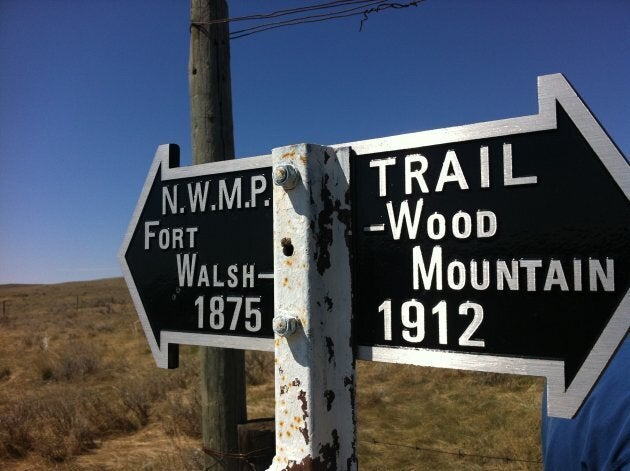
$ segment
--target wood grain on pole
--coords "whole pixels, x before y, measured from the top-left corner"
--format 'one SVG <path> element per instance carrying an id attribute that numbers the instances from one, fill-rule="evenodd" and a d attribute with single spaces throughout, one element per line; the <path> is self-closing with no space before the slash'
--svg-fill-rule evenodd
<path id="1" fill-rule="evenodd" d="M 227 23 L 207 24 L 212 21 L 229 17 L 226 0 L 191 0 L 191 13 L 189 75 L 193 164 L 200 164 L 234 158 L 230 63 L 229 32 Z M 244 363 L 244 351 L 201 346 L 201 392 L 204 447 L 214 453 L 215 457 L 208 456 L 206 468 L 238 470 L 241 462 L 227 458 L 221 458 L 225 453 L 238 453 L 238 424 L 247 420 Z"/>

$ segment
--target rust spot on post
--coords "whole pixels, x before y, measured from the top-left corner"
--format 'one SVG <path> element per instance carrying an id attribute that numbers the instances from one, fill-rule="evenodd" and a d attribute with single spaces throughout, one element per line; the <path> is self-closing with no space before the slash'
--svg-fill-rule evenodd
<path id="1" fill-rule="evenodd" d="M 285 237 L 281 239 L 281 244 L 282 250 L 284 255 L 288 257 L 292 256 L 294 252 L 294 247 L 293 247 L 291 238 L 287 237 Z"/>
<path id="2" fill-rule="evenodd" d="M 332 339 L 332 338 L 327 336 L 325 340 L 326 340 L 326 345 L 328 353 L 328 363 L 332 362 L 334 358 L 334 343 Z"/>
<path id="3" fill-rule="evenodd" d="M 327 411 L 330 411 L 331 409 L 332 404 L 335 398 L 335 394 L 334 391 L 330 390 L 326 390 L 324 394 L 327 402 Z"/>
<path id="4" fill-rule="evenodd" d="M 301 390 L 298 395 L 298 399 L 302 404 L 301 403 L 301 408 L 303 413 L 303 417 L 304 421 L 307 417 L 309 417 L 307 400 L 306 397 L 306 392 L 303 390 Z"/>
<path id="5" fill-rule="evenodd" d="M 339 438 L 337 430 L 333 428 L 332 433 L 332 444 L 323 444 L 320 449 L 319 453 L 322 459 L 322 463 L 323 469 L 337 470 L 337 458 L 339 451 Z"/>
<path id="6" fill-rule="evenodd" d="M 347 248 L 351 246 L 352 225 L 351 222 L 351 211 L 348 209 L 342 209 L 340 206 L 340 202 L 336 200 L 335 209 L 337 215 L 337 219 L 344 225 L 344 237 Z"/>
<path id="7" fill-rule="evenodd" d="M 324 301 L 326 305 L 328 311 L 331 312 L 333 308 L 333 303 L 332 299 L 328 296 L 324 296 Z"/>
<path id="8" fill-rule="evenodd" d="M 332 195 L 330 191 L 327 187 L 329 177 L 325 174 L 320 193 L 320 200 L 324 206 L 317 216 L 317 231 L 314 231 L 317 237 L 316 244 L 316 250 L 314 254 L 314 259 L 316 262 L 317 271 L 321 276 L 331 265 L 329 247 L 331 246 L 333 237 L 332 224 L 332 216 L 334 208 L 332 200 Z"/>
<path id="9" fill-rule="evenodd" d="M 303 437 L 306 445 L 308 445 L 310 441 L 310 439 L 308 431 L 308 426 L 306 422 L 304 425 L 304 427 L 300 427 L 299 430 Z"/>

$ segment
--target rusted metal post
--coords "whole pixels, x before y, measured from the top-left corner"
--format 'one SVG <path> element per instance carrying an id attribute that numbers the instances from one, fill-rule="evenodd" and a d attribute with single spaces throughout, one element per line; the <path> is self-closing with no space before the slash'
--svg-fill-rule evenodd
<path id="1" fill-rule="evenodd" d="M 355 448 L 356 432 L 354 408 L 355 374 L 351 337 L 351 287 L 349 249 L 351 230 L 349 178 L 349 148 L 336 149 L 306 144 L 273 149 L 274 220 L 275 380 L 276 408 L 276 453 L 270 470 L 310 469 L 353 470 L 357 468 Z"/>

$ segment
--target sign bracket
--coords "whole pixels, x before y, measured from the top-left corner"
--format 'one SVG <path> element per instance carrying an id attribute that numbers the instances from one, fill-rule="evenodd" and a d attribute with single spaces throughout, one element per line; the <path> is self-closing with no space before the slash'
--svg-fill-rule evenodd
<path id="1" fill-rule="evenodd" d="M 270 470 L 288 469 L 295 465 L 302 469 L 356 469 L 356 430 L 354 404 L 355 373 L 351 333 L 351 303 L 350 236 L 351 224 L 349 194 L 349 148 L 334 149 L 313 145 L 304 144 L 274 149 L 272 155 L 275 186 L 273 192 L 274 236 L 275 366 L 276 420 L 276 454 Z"/>

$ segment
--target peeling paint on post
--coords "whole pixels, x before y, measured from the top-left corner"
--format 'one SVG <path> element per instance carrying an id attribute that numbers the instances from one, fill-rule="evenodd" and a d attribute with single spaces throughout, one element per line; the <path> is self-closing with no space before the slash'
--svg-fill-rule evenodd
<path id="1" fill-rule="evenodd" d="M 349 193 L 349 148 L 336 149 L 306 144 L 277 148 L 273 152 L 274 174 L 278 175 L 273 195 L 274 229 L 275 315 L 278 319 L 275 341 L 276 453 L 270 470 L 356 470 L 356 431 L 354 405 L 355 373 L 351 334 L 351 277 L 349 253 L 351 226 Z M 298 319 L 294 333 L 283 328 L 291 317 Z M 299 172 L 293 179 L 294 186 L 285 184 L 287 170 Z"/>

